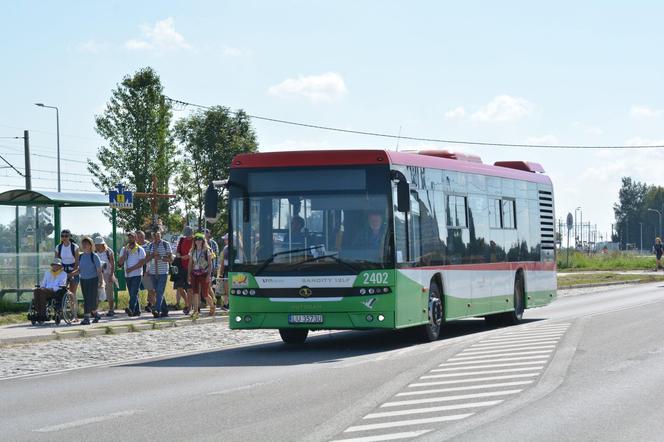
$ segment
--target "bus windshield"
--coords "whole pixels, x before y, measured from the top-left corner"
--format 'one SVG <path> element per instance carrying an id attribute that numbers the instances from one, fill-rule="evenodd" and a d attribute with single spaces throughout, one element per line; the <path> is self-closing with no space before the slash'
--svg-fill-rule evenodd
<path id="1" fill-rule="evenodd" d="M 385 181 L 374 176 L 375 172 L 360 168 L 348 169 L 298 170 L 240 171 L 231 178 L 236 188 L 231 187 L 232 270 L 264 275 L 339 274 L 355 274 L 362 270 L 386 267 L 393 263 L 392 254 L 391 212 L 388 208 L 388 195 L 389 181 L 385 173 Z"/>

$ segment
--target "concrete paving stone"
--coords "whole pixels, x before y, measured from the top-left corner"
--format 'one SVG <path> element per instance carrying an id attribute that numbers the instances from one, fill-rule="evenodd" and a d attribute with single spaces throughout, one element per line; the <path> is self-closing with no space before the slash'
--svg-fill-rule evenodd
<path id="1" fill-rule="evenodd" d="M 129 326 L 125 325 L 120 325 L 116 326 L 110 326 L 109 328 L 111 332 L 111 334 L 124 334 L 129 332 L 130 330 Z"/>
<path id="2" fill-rule="evenodd" d="M 206 317 L 200 317 L 194 320 L 195 323 L 198 324 L 206 324 L 214 322 L 215 318 L 213 317 L 208 316 Z"/>
<path id="3" fill-rule="evenodd" d="M 140 323 L 132 325 L 133 332 L 134 331 L 144 331 L 151 330 L 155 327 L 153 327 L 153 323 Z"/>
<path id="4" fill-rule="evenodd" d="M 62 340 L 63 339 L 69 339 L 78 338 L 82 336 L 83 334 L 83 330 L 77 329 L 73 330 L 69 330 L 57 331 L 54 332 L 58 339 Z"/>
<path id="5" fill-rule="evenodd" d="M 155 329 L 159 330 L 169 328 L 171 328 L 175 326 L 175 322 L 173 321 L 157 321 L 152 323 Z"/>

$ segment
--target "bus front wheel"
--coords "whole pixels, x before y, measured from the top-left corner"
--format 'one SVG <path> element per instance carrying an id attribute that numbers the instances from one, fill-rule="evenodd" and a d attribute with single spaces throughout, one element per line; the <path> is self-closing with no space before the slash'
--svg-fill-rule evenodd
<path id="1" fill-rule="evenodd" d="M 441 328 L 443 321 L 443 306 L 441 292 L 436 282 L 432 281 L 430 284 L 429 292 L 428 311 L 428 316 L 429 322 L 425 325 L 421 327 L 421 333 L 422 337 L 425 342 L 432 342 L 438 339 L 440 334 Z"/>
<path id="2" fill-rule="evenodd" d="M 284 343 L 289 344 L 300 344 L 304 343 L 308 335 L 309 329 L 279 329 L 279 333 Z"/>

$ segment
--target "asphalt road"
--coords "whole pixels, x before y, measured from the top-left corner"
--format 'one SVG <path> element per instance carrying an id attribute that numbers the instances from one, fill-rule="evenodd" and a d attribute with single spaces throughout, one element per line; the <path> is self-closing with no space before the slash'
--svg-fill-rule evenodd
<path id="1" fill-rule="evenodd" d="M 409 333 L 367 332 L 340 332 L 314 336 L 303 347 L 290 347 L 278 342 L 246 346 L 159 360 L 77 370 L 50 375 L 0 381 L 0 440 L 87 440 L 114 441 L 135 438 L 151 440 L 358 440 L 363 441 L 417 438 L 423 440 L 660 440 L 664 429 L 664 284 L 653 283 L 561 298 L 546 308 L 527 311 L 524 326 L 492 329 L 479 319 L 448 323 L 441 341 L 420 345 Z"/>

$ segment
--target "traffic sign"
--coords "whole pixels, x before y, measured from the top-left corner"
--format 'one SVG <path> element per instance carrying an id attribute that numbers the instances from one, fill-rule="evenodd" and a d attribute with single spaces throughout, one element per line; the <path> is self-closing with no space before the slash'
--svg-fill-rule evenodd
<path id="1" fill-rule="evenodd" d="M 567 230 L 570 231 L 573 229 L 574 221 L 573 217 L 571 213 L 568 213 L 566 220 L 566 222 Z"/>
<path id="2" fill-rule="evenodd" d="M 109 191 L 109 207 L 119 209 L 133 209 L 133 192 L 124 189 L 124 187 L 122 184 L 118 184 L 115 189 Z"/>

